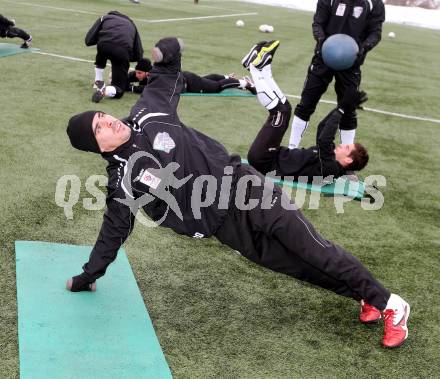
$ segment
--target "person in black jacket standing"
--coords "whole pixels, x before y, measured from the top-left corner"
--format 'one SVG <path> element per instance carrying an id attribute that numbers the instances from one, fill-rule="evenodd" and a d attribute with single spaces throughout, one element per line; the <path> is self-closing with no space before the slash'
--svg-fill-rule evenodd
<path id="1" fill-rule="evenodd" d="M 367 53 L 377 45 L 381 39 L 382 25 L 385 19 L 385 8 L 382 0 L 318 0 L 317 7 L 313 21 L 313 35 L 316 41 L 315 53 L 310 64 L 299 104 L 295 108 L 289 144 L 290 149 L 298 148 L 303 134 L 313 113 L 322 95 L 327 89 L 331 81 L 335 78 L 335 89 L 339 103 L 348 89 L 358 89 L 361 81 L 361 66 L 364 62 Z M 334 71 L 325 65 L 321 56 L 321 49 L 324 42 L 329 36 L 339 33 L 347 34 L 356 40 L 359 46 L 359 52 L 355 64 L 349 69 L 341 71 Z M 341 144 L 353 144 L 357 125 L 357 118 L 355 109 L 343 115 L 340 122 Z"/>
<path id="2" fill-rule="evenodd" d="M 389 347 L 400 346 L 406 339 L 408 334 L 406 325 L 410 310 L 409 305 L 399 296 L 391 293 L 356 259 L 339 246 L 325 240 L 292 204 L 286 194 L 252 167 L 242 164 L 239 156 L 229 154 L 220 143 L 182 123 L 176 112 L 183 83 L 180 69 L 181 47 L 177 38 L 166 38 L 159 41 L 153 49 L 154 66 L 150 73 L 149 83 L 127 119 L 121 120 L 99 111 L 88 111 L 75 115 L 69 120 L 67 131 L 72 146 L 80 150 L 100 153 L 108 163 L 107 171 L 109 176 L 107 202 L 107 208 L 97 241 L 81 274 L 67 280 L 66 287 L 72 292 L 96 290 L 96 279 L 104 275 L 109 264 L 115 260 L 118 250 L 132 231 L 135 218 L 141 219 L 138 211 L 141 206 L 145 213 L 159 225 L 170 228 L 177 233 L 196 238 L 215 236 L 223 243 L 238 251 L 246 258 L 268 268 L 314 284 L 362 302 L 360 322 L 375 322 L 383 317 L 385 321 L 383 345 Z M 267 91 L 269 118 L 274 122 L 281 117 L 279 110 L 286 102 L 285 96 L 271 84 L 271 89 Z M 271 59 L 271 50 L 256 50 L 262 63 Z"/>
<path id="3" fill-rule="evenodd" d="M 112 11 L 97 20 L 88 32 L 85 38 L 85 42 L 87 46 L 97 45 L 97 52 L 95 62 L 95 75 L 94 88 L 96 91 L 92 97 L 92 101 L 98 102 L 102 99 L 105 86 L 103 75 L 107 60 L 110 60 L 112 65 L 112 82 L 113 92 L 106 91 L 109 96 L 121 97 L 127 87 L 127 76 L 130 62 L 139 61 L 143 55 L 142 43 L 136 27 L 133 21 L 128 17 L 116 11 Z"/>
<path id="4" fill-rule="evenodd" d="M 7 18 L 0 14 L 0 37 L 5 38 L 15 38 L 17 37 L 23 39 L 23 43 L 20 48 L 28 48 L 31 46 L 32 38 L 28 33 L 21 29 L 15 26 L 15 21 Z"/>

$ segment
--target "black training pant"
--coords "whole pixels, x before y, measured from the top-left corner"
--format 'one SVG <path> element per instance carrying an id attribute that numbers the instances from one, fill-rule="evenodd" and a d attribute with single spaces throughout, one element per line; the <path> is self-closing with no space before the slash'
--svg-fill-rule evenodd
<path id="1" fill-rule="evenodd" d="M 262 173 L 267 173 L 276 169 L 276 163 L 280 146 L 284 135 L 288 127 L 292 109 L 290 104 L 287 100 L 284 104 L 279 103 L 274 109 L 270 111 L 269 116 L 257 135 L 250 148 L 247 157 L 249 164 Z M 295 149 L 300 155 L 301 153 L 301 149 Z"/>
<path id="2" fill-rule="evenodd" d="M 13 38 L 20 38 L 26 41 L 30 38 L 30 35 L 23 30 L 14 26 L 9 27 L 1 30 L 0 35 L 1 37 L 6 38 L 4 37 Z"/>
<path id="3" fill-rule="evenodd" d="M 326 66 L 319 55 L 314 55 L 311 64 L 308 69 L 308 73 L 302 91 L 300 103 L 296 106 L 294 114 L 303 120 L 308 121 L 314 112 L 321 97 L 326 91 L 333 78 L 335 78 L 335 88 L 338 103 L 341 101 L 345 92 L 349 88 L 358 89 L 361 81 L 361 72 L 358 64 L 347 70 L 341 71 L 335 71 Z M 343 114 L 340 124 L 340 129 L 345 130 L 352 130 L 357 128 L 357 118 L 356 111 Z"/>
<path id="4" fill-rule="evenodd" d="M 97 43 L 97 51 L 95 63 L 96 67 L 103 69 L 106 67 L 107 60 L 110 60 L 112 67 L 112 86 L 116 87 L 117 92 L 115 98 L 119 98 L 123 96 L 124 91 L 128 85 L 128 72 L 130 64 L 130 54 L 128 50 L 120 46 L 106 43 Z"/>
<path id="5" fill-rule="evenodd" d="M 224 75 L 213 74 L 207 75 L 203 77 L 193 73 L 189 72 L 184 72 L 184 77 L 186 86 L 184 91 L 191 93 L 218 93 L 228 88 L 237 88 L 240 84 L 238 79 L 232 78 L 225 79 Z"/>
<path id="6" fill-rule="evenodd" d="M 280 204 L 283 197 L 286 202 L 290 200 L 280 187 L 269 182 L 259 186 L 248 186 L 245 198 L 248 203 L 252 199 L 260 199 L 259 205 L 251 210 L 240 210 L 234 204 L 230 207 L 228 215 L 224 222 L 215 235 L 221 242 L 240 252 L 243 256 L 260 265 L 332 291 L 340 295 L 350 297 L 356 300 L 363 299 L 380 310 L 385 309 L 390 293 L 382 284 L 378 282 L 359 260 L 346 252 L 343 248 L 324 239 L 317 232 L 299 210 L 287 210 Z M 253 167 L 247 166 L 237 167 L 239 179 L 249 175 L 264 182 L 264 176 L 257 172 Z M 266 209 L 262 209 L 261 203 L 268 205 Z"/>

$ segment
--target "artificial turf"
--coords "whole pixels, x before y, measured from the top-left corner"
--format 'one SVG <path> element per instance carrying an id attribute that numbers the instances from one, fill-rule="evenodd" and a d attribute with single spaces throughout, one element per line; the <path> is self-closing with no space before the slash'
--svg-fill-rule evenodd
<path id="1" fill-rule="evenodd" d="M 298 378 L 439 377 L 440 299 L 440 202 L 438 174 L 440 170 L 440 124 L 365 111 L 360 113 L 357 139 L 370 149 L 370 163 L 361 176 L 383 175 L 387 185 L 381 188 L 385 203 L 379 211 L 366 211 L 358 201 L 344 204 L 344 213 L 338 213 L 333 199 L 306 196 L 303 211 L 325 237 L 338 243 L 361 259 L 388 288 L 404 297 L 412 306 L 409 340 L 402 348 L 385 351 L 380 345 L 382 326 L 363 326 L 357 320 L 359 307 L 355 302 L 256 266 L 213 239 L 195 240 L 177 235 L 170 230 L 137 226 L 125 248 L 166 357 L 175 378 Z M 85 181 L 91 175 L 105 175 L 105 162 L 98 156 L 79 152 L 70 147 L 65 131 L 67 120 L 75 113 L 96 108 L 120 117 L 126 116 L 137 96 L 128 94 L 118 101 L 105 99 L 98 106 L 90 102 L 94 64 L 35 53 L 0 58 L 1 87 L 0 100 L 1 137 L 0 142 L 0 244 L 0 378 L 18 378 L 17 320 L 14 240 L 37 240 L 77 244 L 93 244 L 98 233 L 103 211 L 84 210 L 83 199 L 93 197 L 85 190 Z M 139 6 L 123 0 L 85 1 L 32 0 L 27 2 L 0 0 L 1 13 L 15 18 L 18 26 L 29 31 L 34 37 L 34 45 L 44 52 L 94 61 L 95 49 L 84 46 L 84 35 L 98 16 L 114 9 L 135 18 L 146 52 L 160 37 L 177 35 L 186 41 L 182 68 L 201 74 L 234 72 L 245 76 L 239 61 L 254 43 L 266 38 L 282 40 L 273 64 L 274 77 L 286 94 L 299 95 L 314 46 L 311 31 L 312 13 L 223 0 L 201 0 L 197 6 L 190 0 L 144 0 Z M 440 31 L 384 24 L 384 37 L 392 30 L 398 35 L 396 39 L 385 39 L 368 56 L 363 71 L 363 88 L 369 95 L 368 108 L 440 120 L 439 63 Z M 212 98 L 186 97 L 181 99 L 179 110 L 183 122 L 221 141 L 231 151 L 244 156 L 267 114 L 254 98 Z M 73 208 L 73 219 L 67 219 L 55 200 L 56 184 L 62 175 L 75 175 L 82 181 L 79 201 Z M 312 145 L 317 123 L 333 106 L 320 103 L 303 143 Z M 259 12 L 255 15 L 151 23 L 146 21 L 245 13 Z M 258 26 L 264 23 L 273 25 L 276 31 L 268 36 L 258 32 Z M 334 101 L 335 94 L 331 88 L 323 98 Z M 237 18 L 245 20 L 245 28 L 235 28 Z M 72 267 L 72 275 L 80 273 L 81 267 Z M 298 99 L 289 98 L 294 106 Z"/>

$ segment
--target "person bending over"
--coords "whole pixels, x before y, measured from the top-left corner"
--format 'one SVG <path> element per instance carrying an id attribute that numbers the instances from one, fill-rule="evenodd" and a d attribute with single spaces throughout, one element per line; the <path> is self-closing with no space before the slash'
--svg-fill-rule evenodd
<path id="1" fill-rule="evenodd" d="M 155 222 L 176 232 L 197 239 L 213 236 L 250 260 L 270 269 L 308 282 L 361 302 L 360 322 L 373 322 L 385 319 L 383 346 L 394 347 L 401 345 L 407 338 L 407 322 L 411 308 L 402 298 L 386 289 L 360 262 L 341 247 L 323 238 L 296 207 L 286 207 L 290 200 L 280 187 L 269 181 L 253 167 L 241 164 L 240 156 L 230 154 L 219 142 L 183 124 L 176 113 L 183 84 L 181 69 L 181 47 L 177 38 L 164 38 L 158 42 L 152 51 L 155 63 L 150 73 L 149 83 L 126 119 L 119 119 L 99 111 L 87 111 L 69 118 L 67 132 L 72 146 L 78 149 L 100 154 L 108 163 L 107 207 L 98 237 L 82 273 L 67 280 L 66 287 L 72 292 L 96 290 L 96 280 L 104 275 L 108 266 L 115 260 L 118 250 L 131 233 L 140 207 Z M 271 122 L 276 124 L 279 112 L 286 104 L 286 98 L 268 77 L 268 97 L 273 99 L 266 104 Z M 257 62 L 272 60 L 271 50 L 256 50 Z M 265 66 L 259 66 L 263 75 Z"/>
<path id="2" fill-rule="evenodd" d="M 21 48 L 30 48 L 32 40 L 32 36 L 23 30 L 15 26 L 15 21 L 7 18 L 0 14 L 0 37 L 5 38 L 21 38 L 23 41 Z"/>
<path id="3" fill-rule="evenodd" d="M 107 61 L 110 60 L 112 67 L 112 92 L 108 91 L 108 96 L 121 97 L 128 85 L 127 78 L 130 62 L 134 62 L 140 60 L 143 55 L 143 49 L 140 37 L 133 21 L 128 17 L 116 11 L 112 11 L 96 20 L 86 35 L 84 43 L 88 46 L 97 45 L 97 52 L 95 62 L 95 79 L 93 87 L 95 91 L 92 97 L 92 102 L 98 102 L 102 99 L 105 86 L 103 76 Z"/>

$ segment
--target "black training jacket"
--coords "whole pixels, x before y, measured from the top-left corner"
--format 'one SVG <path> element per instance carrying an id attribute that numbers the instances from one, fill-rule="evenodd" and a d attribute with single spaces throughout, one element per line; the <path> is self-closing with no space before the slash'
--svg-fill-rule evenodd
<path id="1" fill-rule="evenodd" d="M 96 21 L 87 33 L 85 39 L 85 45 L 90 46 L 102 43 L 113 44 L 125 48 L 129 52 L 130 60 L 131 62 L 138 61 L 143 57 L 143 49 L 140 37 L 134 22 L 128 17 L 116 11 L 112 11 L 96 20 Z"/>
<path id="2" fill-rule="evenodd" d="M 336 178 L 346 174 L 346 172 L 342 165 L 336 160 L 334 151 L 335 147 L 334 140 L 342 114 L 336 109 L 328 114 L 320 123 L 317 131 L 316 146 L 305 149 L 289 149 L 286 147 L 280 147 L 275 168 L 277 175 L 283 177 L 288 176 L 297 178 L 300 176 L 307 176 L 310 182 L 315 177 L 319 176 L 324 178 L 330 176 Z"/>
<path id="3" fill-rule="evenodd" d="M 0 30 L 6 29 L 15 24 L 12 21 L 0 14 Z"/>
<path id="4" fill-rule="evenodd" d="M 106 203 L 107 207 L 100 232 L 89 261 L 83 268 L 90 278 L 95 279 L 105 274 L 106 267 L 115 259 L 118 250 L 133 229 L 134 216 L 139 205 L 150 218 L 180 234 L 198 238 L 211 236 L 221 225 L 227 214 L 229 199 L 220 199 L 219 193 L 225 166 L 232 166 L 233 172 L 240 163 L 240 157 L 230 155 L 220 143 L 180 122 L 176 110 L 183 84 L 181 72 L 157 75 L 153 67 L 148 85 L 124 122 L 131 127 L 132 131 L 129 141 L 110 153 L 101 154 L 108 161 L 107 172 L 109 178 Z M 211 205 L 200 208 L 200 214 L 193 212 L 192 193 L 201 194 L 201 200 L 210 199 L 206 203 Z M 210 186 L 200 181 L 201 175 L 210 176 Z M 230 179 L 235 175 L 229 171 Z M 139 211 L 137 217 L 142 217 Z"/>
<path id="5" fill-rule="evenodd" d="M 128 91 L 131 92 L 140 94 L 148 83 L 148 78 L 145 79 L 141 81 L 138 80 L 136 76 L 134 71 L 130 71 L 128 75 L 128 80 L 130 84 L 129 83 Z M 187 87 L 186 89 L 188 79 L 186 79 L 190 76 L 192 76 L 197 75 L 190 72 L 183 71 L 182 74 L 184 86 L 182 92 L 187 92 Z M 136 83 L 137 81 L 140 85 L 134 85 L 131 83 Z"/>
<path id="6" fill-rule="evenodd" d="M 381 38 L 382 26 L 385 19 L 385 8 L 382 0 L 319 0 L 317 6 L 312 25 L 314 38 L 318 41 L 324 40 L 331 35 L 340 33 L 347 34 L 354 38 L 360 47 L 363 47 L 366 51 L 370 50 L 379 43 Z"/>

